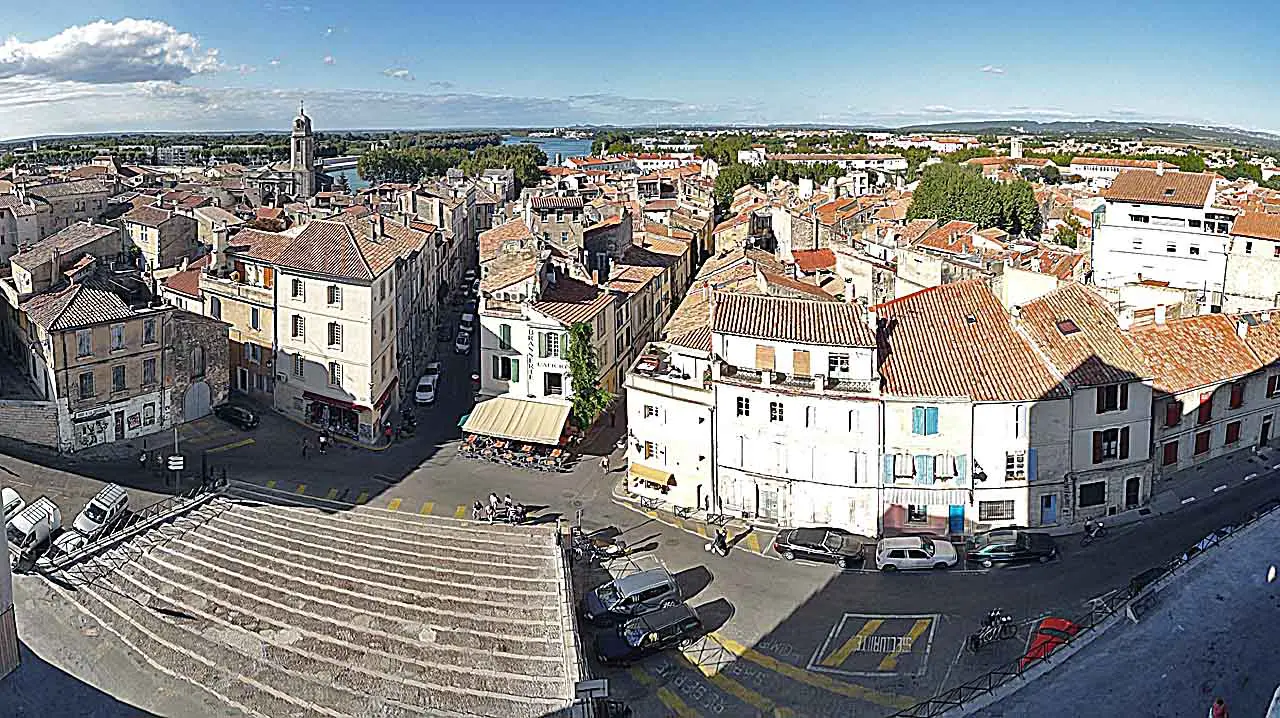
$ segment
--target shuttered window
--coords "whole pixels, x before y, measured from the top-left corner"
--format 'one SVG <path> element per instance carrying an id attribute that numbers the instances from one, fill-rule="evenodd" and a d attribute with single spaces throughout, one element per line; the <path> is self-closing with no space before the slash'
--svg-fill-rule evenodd
<path id="1" fill-rule="evenodd" d="M 799 376 L 811 376 L 810 352 L 805 350 L 793 350 L 793 374 Z"/>
<path id="2" fill-rule="evenodd" d="M 1170 401 L 1166 406 L 1165 426 L 1171 427 L 1177 425 L 1180 421 L 1183 405 L 1181 401 Z"/>
<path id="3" fill-rule="evenodd" d="M 756 370 L 761 371 L 775 371 L 775 348 L 771 346 L 761 345 L 757 345 L 755 355 Z"/>

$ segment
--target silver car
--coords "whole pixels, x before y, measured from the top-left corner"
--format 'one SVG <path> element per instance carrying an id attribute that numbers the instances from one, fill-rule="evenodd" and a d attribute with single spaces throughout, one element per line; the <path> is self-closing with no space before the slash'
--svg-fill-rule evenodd
<path id="1" fill-rule="evenodd" d="M 958 560 L 958 554 L 954 546 L 949 542 L 918 536 L 884 538 L 877 544 L 875 556 L 876 568 L 885 571 L 919 569 L 942 569 L 955 565 Z"/>

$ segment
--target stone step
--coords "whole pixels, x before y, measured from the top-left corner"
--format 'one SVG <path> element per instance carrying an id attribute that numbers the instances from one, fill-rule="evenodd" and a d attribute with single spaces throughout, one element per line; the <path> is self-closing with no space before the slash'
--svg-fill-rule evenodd
<path id="1" fill-rule="evenodd" d="M 429 583 L 410 576 L 394 573 L 395 565 L 379 569 L 348 562 L 341 562 L 329 556 L 292 551 L 258 541 L 247 535 L 236 536 L 213 526 L 207 526 L 202 531 L 182 537 L 184 542 L 213 553 L 251 565 L 270 566 L 282 575 L 382 599 L 410 603 L 428 603 L 443 610 L 495 618 L 503 617 L 536 622 L 554 622 L 559 620 L 558 596 L 554 593 L 492 594 L 467 584 Z"/>
<path id="2" fill-rule="evenodd" d="M 455 545 L 435 542 L 428 538 L 386 534 L 377 529 L 360 529 L 347 525 L 333 525 L 279 513 L 238 509 L 222 513 L 218 518 L 278 534 L 288 531 L 314 543 L 333 546 L 337 549 L 365 547 L 406 560 L 425 562 L 446 562 L 482 572 L 486 569 L 499 569 L 491 573 L 537 576 L 539 571 L 554 576 L 560 562 L 558 549 L 552 546 L 521 554 L 506 553 L 498 543 L 477 548 L 460 541 Z"/>
<path id="3" fill-rule="evenodd" d="M 498 569 L 491 563 L 466 562 L 439 558 L 425 559 L 420 555 L 366 542 L 336 541 L 326 534 L 248 520 L 237 514 L 224 516 L 210 522 L 205 530 L 225 535 L 244 536 L 259 543 L 268 543 L 293 552 L 314 556 L 323 556 L 350 563 L 363 564 L 412 576 L 468 584 L 476 587 L 512 592 L 559 593 L 559 566 L 551 565 L 540 571 L 541 577 L 531 570 L 523 568 Z"/>
<path id="4" fill-rule="evenodd" d="M 161 559 L 149 559 L 129 568 L 124 576 L 137 584 L 152 587 L 188 611 L 217 616 L 252 618 L 251 629 L 311 658 L 407 685 L 417 693 L 391 686 L 382 686 L 379 691 L 398 702 L 417 704 L 434 693 L 448 694 L 450 710 L 501 716 L 539 716 L 564 703 L 573 690 L 564 677 L 564 664 L 557 658 L 534 658 L 445 645 L 434 641 L 441 633 L 421 624 L 400 623 L 396 634 L 384 630 L 396 622 L 344 617 L 333 612 L 318 615 L 304 606 L 283 603 L 288 597 L 258 597 L 241 590 L 234 585 L 210 580 Z M 534 703 L 534 712 L 519 707 Z M 439 702 L 428 704 L 433 710 L 442 707 Z"/>

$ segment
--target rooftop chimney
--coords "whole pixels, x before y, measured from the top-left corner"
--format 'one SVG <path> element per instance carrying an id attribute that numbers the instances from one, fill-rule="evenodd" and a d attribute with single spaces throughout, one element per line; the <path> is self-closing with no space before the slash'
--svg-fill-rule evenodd
<path id="1" fill-rule="evenodd" d="M 1157 176 L 1162 176 L 1164 173 L 1164 164 L 1162 160 L 1157 160 L 1157 164 L 1156 171 Z"/>
<path id="2" fill-rule="evenodd" d="M 221 223 L 213 228 L 213 256 L 210 265 L 210 273 L 220 275 L 227 267 L 228 229 L 225 223 Z"/>
<path id="3" fill-rule="evenodd" d="M 1156 325 L 1162 325 L 1166 323 L 1167 315 L 1167 311 L 1166 306 L 1162 304 L 1157 304 L 1154 309 L 1154 317 Z"/>
<path id="4" fill-rule="evenodd" d="M 1241 319 L 1236 322 L 1236 332 L 1239 337 L 1242 338 L 1246 337 L 1249 327 L 1248 321 Z"/>

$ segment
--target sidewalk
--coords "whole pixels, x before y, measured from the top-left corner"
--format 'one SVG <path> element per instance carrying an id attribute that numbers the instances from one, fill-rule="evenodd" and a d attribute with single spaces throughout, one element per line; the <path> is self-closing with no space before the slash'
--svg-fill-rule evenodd
<path id="1" fill-rule="evenodd" d="M 622 488 L 625 482 L 618 478 L 612 488 L 612 499 L 615 504 L 686 532 L 709 540 L 714 537 L 716 529 L 724 528 L 728 533 L 728 543 L 732 551 L 744 551 L 768 558 L 779 559 L 768 552 L 777 531 L 738 519 L 724 516 L 714 517 L 709 521 L 706 512 L 698 511 L 685 516 L 675 514 L 670 507 L 661 506 L 654 508 L 646 507 L 639 498 L 629 494 Z"/>

